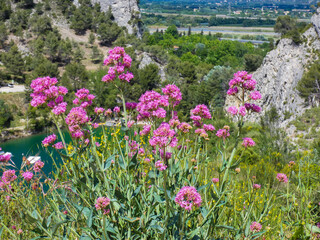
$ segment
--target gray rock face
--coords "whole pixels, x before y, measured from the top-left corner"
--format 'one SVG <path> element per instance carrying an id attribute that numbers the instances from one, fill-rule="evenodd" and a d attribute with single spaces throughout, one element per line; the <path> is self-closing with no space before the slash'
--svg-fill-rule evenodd
<path id="1" fill-rule="evenodd" d="M 302 77 L 307 68 L 317 57 L 315 50 L 320 50 L 320 7 L 317 12 L 312 18 L 313 27 L 307 30 L 303 35 L 306 40 L 303 44 L 297 45 L 290 39 L 281 39 L 276 49 L 275 49 L 268 53 L 259 69 L 253 73 L 253 78 L 257 80 L 257 90 L 261 92 L 262 98 L 259 104 L 262 108 L 262 111 L 260 115 L 254 113 L 254 116 L 250 116 L 248 120 L 255 121 L 259 120 L 260 116 L 273 107 L 275 107 L 279 116 L 279 123 L 281 127 L 285 127 L 291 120 L 305 111 L 306 107 L 303 100 L 299 95 L 296 89 L 297 84 Z M 226 106 L 234 105 L 235 103 L 232 98 L 228 97 L 227 99 Z M 284 118 L 287 114 L 287 119 Z"/>
<path id="2" fill-rule="evenodd" d="M 115 20 L 119 26 L 123 26 L 127 28 L 129 34 L 132 34 L 136 32 L 138 36 L 142 36 L 142 29 L 140 25 L 139 26 L 139 21 L 141 17 L 140 10 L 138 6 L 137 0 L 91 0 L 92 4 L 99 3 L 101 7 L 101 10 L 105 12 L 109 10 L 109 7 L 111 7 L 112 12 L 114 16 Z M 79 7 L 79 0 L 74 0 L 74 4 Z"/>
<path id="3" fill-rule="evenodd" d="M 165 67 L 165 66 L 161 64 L 150 56 L 148 53 L 144 52 L 140 52 L 136 51 L 138 58 L 139 62 L 140 60 L 139 69 L 141 69 L 145 67 L 150 64 L 156 64 L 159 68 L 159 74 L 162 81 L 166 80 Z"/>

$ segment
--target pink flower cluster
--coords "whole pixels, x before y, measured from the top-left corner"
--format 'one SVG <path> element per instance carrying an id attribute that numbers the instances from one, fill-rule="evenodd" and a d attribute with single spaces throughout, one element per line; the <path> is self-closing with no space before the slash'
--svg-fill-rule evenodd
<path id="1" fill-rule="evenodd" d="M 54 134 L 47 136 L 42 142 L 43 146 L 46 147 L 47 147 L 55 142 L 57 138 L 55 134 Z"/>
<path id="2" fill-rule="evenodd" d="M 261 185 L 257 184 L 253 184 L 253 189 L 255 189 L 256 190 L 261 188 Z"/>
<path id="3" fill-rule="evenodd" d="M 185 122 L 182 122 L 179 126 L 178 124 L 178 129 L 184 133 L 188 133 L 192 128 L 193 127 L 189 124 Z"/>
<path id="4" fill-rule="evenodd" d="M 5 154 L 1 154 L 0 157 L 0 163 L 6 163 L 10 160 L 12 155 L 10 154 L 12 153 L 3 153 Z"/>
<path id="5" fill-rule="evenodd" d="M 124 48 L 120 47 L 115 47 L 114 49 L 110 50 L 109 51 L 109 55 L 104 61 L 104 65 L 109 66 L 108 74 L 103 77 L 102 80 L 104 82 L 112 82 L 118 77 L 120 80 L 130 82 L 131 78 L 132 80 L 134 76 L 131 72 L 128 72 L 128 70 L 131 66 L 132 59 L 131 58 L 127 53 L 126 55 Z"/>
<path id="6" fill-rule="evenodd" d="M 126 110 L 130 111 L 136 109 L 138 103 L 134 102 L 127 102 L 126 104 L 125 102 Z"/>
<path id="7" fill-rule="evenodd" d="M 105 111 L 105 109 L 100 107 L 96 107 L 94 110 L 95 114 L 98 115 L 103 114 Z"/>
<path id="8" fill-rule="evenodd" d="M 164 96 L 161 95 L 161 94 L 154 91 L 148 91 L 142 95 L 139 99 L 139 103 L 137 105 L 137 111 L 139 112 L 138 119 L 139 120 L 146 119 L 151 117 L 160 118 L 165 118 L 166 116 L 166 112 L 163 108 L 163 107 L 167 107 L 169 104 L 168 99 Z"/>
<path id="9" fill-rule="evenodd" d="M 243 143 L 242 144 L 245 148 L 250 147 L 251 147 L 255 146 L 255 142 L 250 138 L 245 137 L 247 138 L 243 138 Z"/>
<path id="10" fill-rule="evenodd" d="M 85 108 L 92 105 L 92 102 L 95 97 L 93 94 L 90 94 L 89 90 L 84 88 L 83 89 L 79 89 L 75 94 L 76 98 L 73 100 L 73 104 L 76 105 L 80 105 L 80 107 Z"/>
<path id="11" fill-rule="evenodd" d="M 96 210 L 104 210 L 110 203 L 110 199 L 106 197 L 101 197 L 97 198 L 95 206 Z"/>
<path id="12" fill-rule="evenodd" d="M 42 78 L 38 78 L 32 81 L 31 85 L 30 86 L 33 91 L 30 95 L 32 98 L 31 102 L 31 106 L 36 107 L 40 106 L 46 103 L 48 107 L 52 108 L 52 112 L 56 115 L 60 115 L 66 111 L 67 103 L 63 101 L 63 96 L 67 94 L 68 92 L 67 88 L 66 88 L 62 86 L 56 86 L 57 82 L 58 82 L 56 78 L 44 77 Z"/>
<path id="13" fill-rule="evenodd" d="M 281 182 L 287 183 L 288 182 L 288 178 L 287 178 L 286 174 L 282 173 L 278 173 L 276 177 L 280 183 Z"/>
<path id="14" fill-rule="evenodd" d="M 191 211 L 193 206 L 198 207 L 202 206 L 201 205 L 202 200 L 200 195 L 197 191 L 195 187 L 190 186 L 186 186 L 182 188 L 181 188 L 177 195 L 176 194 L 175 202 L 183 208 L 189 211 Z"/>
<path id="15" fill-rule="evenodd" d="M 151 125 L 145 125 L 144 124 L 143 129 L 140 133 L 141 136 L 144 136 L 149 134 L 151 130 Z"/>
<path id="16" fill-rule="evenodd" d="M 219 178 L 212 178 L 212 182 L 214 183 L 218 183 L 219 182 Z"/>
<path id="17" fill-rule="evenodd" d="M 190 117 L 193 121 L 193 123 L 195 126 L 200 127 L 203 125 L 202 120 L 205 119 L 211 119 L 211 115 L 209 110 L 207 106 L 202 104 L 201 105 L 197 105 L 194 109 L 191 110 L 191 117 Z"/>
<path id="18" fill-rule="evenodd" d="M 33 177 L 33 173 L 28 171 L 23 173 L 22 174 L 23 178 L 28 182 L 30 182 L 31 181 Z"/>
<path id="19" fill-rule="evenodd" d="M 6 190 L 11 189 L 11 187 L 10 183 L 14 181 L 17 177 L 14 170 L 7 170 L 5 171 L 4 171 L 0 181 L 0 189 Z"/>
<path id="20" fill-rule="evenodd" d="M 178 105 L 182 99 L 182 95 L 180 89 L 175 85 L 170 85 L 170 84 L 163 88 L 162 89 L 163 94 L 165 94 L 167 98 L 170 103 L 173 103 L 173 107 Z"/>
<path id="21" fill-rule="evenodd" d="M 161 161 L 157 161 L 156 163 L 155 161 L 155 166 L 159 171 L 163 171 L 166 170 L 167 166 Z"/>
<path id="22" fill-rule="evenodd" d="M 224 140 L 228 137 L 230 136 L 229 130 L 229 126 L 224 126 L 224 127 L 223 129 L 219 129 L 216 134 L 216 136 L 220 137 L 218 138 L 223 138 Z"/>
<path id="23" fill-rule="evenodd" d="M 39 160 L 36 162 L 35 163 L 33 168 L 34 172 L 40 172 L 44 165 L 44 163 L 40 160 Z"/>
<path id="24" fill-rule="evenodd" d="M 250 230 L 255 233 L 256 232 L 260 232 L 262 228 L 262 225 L 260 223 L 256 222 L 252 222 L 250 226 Z"/>
<path id="25" fill-rule="evenodd" d="M 81 107 L 74 107 L 76 108 L 72 108 L 65 120 L 68 126 L 70 131 L 73 138 L 77 138 L 78 139 L 84 136 L 84 133 L 81 127 L 81 125 L 83 125 L 89 121 L 89 117 L 87 115 L 86 111 Z"/>
<path id="26" fill-rule="evenodd" d="M 256 86 L 256 80 L 252 79 L 252 75 L 244 71 L 240 71 L 234 74 L 234 78 L 230 80 L 229 85 L 230 88 L 227 92 L 228 95 L 237 95 L 239 92 L 241 96 L 239 98 L 241 99 L 243 106 L 238 107 L 232 106 L 228 108 L 228 111 L 231 115 L 236 116 L 236 115 L 245 116 L 247 113 L 247 111 L 256 112 L 260 112 L 261 108 L 254 104 L 248 102 L 251 100 L 257 100 L 261 99 L 261 95 L 259 91 L 254 91 L 254 90 Z M 248 93 L 247 99 L 245 99 L 245 98 Z"/>
<path id="27" fill-rule="evenodd" d="M 149 141 L 150 145 L 154 147 L 159 146 L 159 148 L 164 148 L 168 146 L 175 147 L 176 147 L 178 141 L 176 137 L 175 138 L 176 132 L 172 129 L 170 129 L 170 125 L 169 124 L 164 122 L 153 132 L 153 136 Z"/>

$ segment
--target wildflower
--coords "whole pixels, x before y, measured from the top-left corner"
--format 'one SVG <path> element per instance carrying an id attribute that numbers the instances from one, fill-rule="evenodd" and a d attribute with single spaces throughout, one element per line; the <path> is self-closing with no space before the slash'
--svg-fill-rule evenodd
<path id="1" fill-rule="evenodd" d="M 0 163 L 3 162 L 7 163 L 11 158 L 12 154 L 11 156 L 11 153 L 6 153 L 1 155 L 0 156 Z M 1 152 L 1 147 L 0 150 Z"/>
<path id="2" fill-rule="evenodd" d="M 210 124 L 204 124 L 203 127 L 205 131 L 214 131 L 215 129 L 216 128 L 212 125 Z"/>
<path id="3" fill-rule="evenodd" d="M 262 225 L 260 223 L 256 222 L 252 222 L 250 226 L 250 230 L 255 233 L 256 232 L 257 232 L 261 231 L 262 227 Z"/>
<path id="4" fill-rule="evenodd" d="M 62 214 L 67 215 L 68 213 L 68 211 L 66 210 L 62 212 L 64 213 Z"/>
<path id="5" fill-rule="evenodd" d="M 175 202 L 183 208 L 189 211 L 191 211 L 191 210 L 193 206 L 198 207 L 202 206 L 201 205 L 202 200 L 200 195 L 194 187 L 190 186 L 186 186 L 182 188 L 181 188 L 177 195 L 176 194 Z"/>
<path id="6" fill-rule="evenodd" d="M 240 106 L 242 107 L 239 107 L 239 113 L 241 116 L 245 116 L 246 114 L 246 108 L 244 106 Z"/>
<path id="7" fill-rule="evenodd" d="M 120 107 L 116 106 L 116 108 L 115 106 L 113 110 L 115 113 L 119 113 L 120 111 Z"/>
<path id="8" fill-rule="evenodd" d="M 60 103 L 57 105 L 53 107 L 52 112 L 56 115 L 60 115 L 66 112 L 67 103 L 65 102 L 61 102 L 63 103 Z"/>
<path id="9" fill-rule="evenodd" d="M 136 109 L 137 105 L 137 103 L 135 102 L 127 102 L 125 105 L 127 110 L 130 111 Z"/>
<path id="10" fill-rule="evenodd" d="M 47 136 L 42 142 L 42 144 L 45 146 L 43 147 L 47 147 L 53 143 L 57 138 L 55 134 L 54 134 Z"/>
<path id="11" fill-rule="evenodd" d="M 192 129 L 191 125 L 185 122 L 182 122 L 178 127 L 178 129 L 184 133 L 188 133 L 190 129 Z"/>
<path id="12" fill-rule="evenodd" d="M 177 106 L 180 102 L 182 99 L 182 95 L 179 88 L 175 85 L 168 85 L 164 88 L 162 88 L 162 92 L 167 96 L 168 100 L 169 101 L 173 103 L 173 107 Z"/>
<path id="13" fill-rule="evenodd" d="M 167 146 L 176 147 L 178 139 L 175 137 L 176 133 L 173 129 L 170 129 L 170 125 L 169 124 L 164 122 L 153 132 L 153 136 L 149 141 L 150 145 L 154 147 L 158 146 L 157 145 L 161 148 L 163 148 Z"/>
<path id="14" fill-rule="evenodd" d="M 14 230 L 16 230 L 16 226 L 14 224 L 11 228 Z"/>
<path id="15" fill-rule="evenodd" d="M 240 171 L 240 168 L 235 168 L 236 173 L 240 173 L 241 169 Z"/>
<path id="16" fill-rule="evenodd" d="M 65 120 L 68 126 L 69 126 L 69 130 L 71 133 L 72 137 L 77 138 L 81 138 L 84 134 L 82 130 L 81 131 L 81 126 L 89 121 L 89 117 L 87 115 L 86 111 L 81 107 L 76 107 L 71 109 Z"/>
<path id="17" fill-rule="evenodd" d="M 165 118 L 166 114 L 166 111 L 162 108 L 169 106 L 169 103 L 167 97 L 163 96 L 160 94 L 154 91 L 147 91 L 139 98 L 139 102 L 137 106 L 137 111 L 139 112 L 138 119 L 139 120 L 146 119 L 151 117 L 160 118 Z"/>
<path id="18" fill-rule="evenodd" d="M 33 173 L 28 171 L 26 173 L 25 171 L 22 175 L 27 182 L 30 182 L 33 177 Z"/>
<path id="19" fill-rule="evenodd" d="M 230 136 L 229 129 L 228 125 L 227 127 L 226 125 L 223 129 L 219 129 L 216 134 L 216 136 L 220 137 L 218 138 L 223 138 L 224 140 L 228 137 Z"/>
<path id="20" fill-rule="evenodd" d="M 163 171 L 166 170 L 167 166 L 161 161 L 157 161 L 156 163 L 155 161 L 155 166 L 159 171 Z"/>
<path id="21" fill-rule="evenodd" d="M 130 120 L 132 121 L 128 121 L 127 126 L 129 128 L 130 128 L 134 125 L 135 121 L 134 121 Z"/>
<path id="22" fill-rule="evenodd" d="M 96 201 L 96 202 L 95 206 L 96 210 L 102 210 L 106 208 L 110 203 L 110 199 L 106 197 L 99 197 Z"/>
<path id="23" fill-rule="evenodd" d="M 34 172 L 40 172 L 44 165 L 44 163 L 40 160 L 38 161 L 34 164 L 34 169 L 33 167 Z"/>
<path id="24" fill-rule="evenodd" d="M 212 178 L 212 182 L 214 183 L 218 183 L 219 182 L 219 178 Z"/>
<path id="25" fill-rule="evenodd" d="M 296 164 L 295 163 L 294 161 L 290 161 L 289 163 L 289 167 L 291 167 Z"/>
<path id="26" fill-rule="evenodd" d="M 238 108 L 234 106 L 230 106 L 227 111 L 232 115 L 237 115 L 238 113 Z"/>
<path id="27" fill-rule="evenodd" d="M 98 147 L 102 146 L 101 145 L 99 142 L 95 142 L 95 145 Z"/>
<path id="28" fill-rule="evenodd" d="M 202 137 L 207 138 L 208 136 L 208 135 L 204 129 L 198 128 L 200 129 L 196 129 L 195 132 L 195 133 L 200 135 L 200 137 Z"/>
<path id="29" fill-rule="evenodd" d="M 5 197 L 7 202 L 10 202 L 11 201 L 11 197 L 8 195 Z"/>
<path id="30" fill-rule="evenodd" d="M 239 91 L 237 87 L 232 87 L 234 88 L 230 88 L 227 92 L 228 95 L 234 95 L 238 93 Z"/>
<path id="31" fill-rule="evenodd" d="M 21 235 L 23 232 L 22 228 L 21 230 L 20 228 L 17 232 L 18 235 Z"/>
<path id="32" fill-rule="evenodd" d="M 248 109 L 248 111 L 251 110 L 252 112 L 256 112 L 257 113 L 261 112 L 261 108 L 258 106 L 254 104 L 249 103 L 245 103 L 244 105 L 247 111 Z"/>
<path id="33" fill-rule="evenodd" d="M 98 128 L 99 126 L 99 124 L 97 123 L 93 123 L 92 125 L 94 129 Z"/>
<path id="34" fill-rule="evenodd" d="M 107 109 L 104 114 L 106 116 L 111 116 L 112 112 L 112 110 L 111 109 Z"/>
<path id="35" fill-rule="evenodd" d="M 101 114 L 105 111 L 104 108 L 99 107 L 101 108 L 96 107 L 94 111 L 97 115 L 100 115 Z"/>
<path id="36" fill-rule="evenodd" d="M 174 128 L 180 125 L 180 121 L 178 119 L 172 118 L 174 119 L 170 119 L 169 124 L 170 126 Z"/>
<path id="37" fill-rule="evenodd" d="M 255 146 L 255 142 L 250 138 L 243 138 L 243 143 L 242 144 L 245 148 L 250 147 L 251 147 Z"/>
<path id="38" fill-rule="evenodd" d="M 287 183 L 288 182 L 288 178 L 287 178 L 286 174 L 280 173 L 278 173 L 276 178 L 280 181 L 278 182 L 282 182 Z"/>
<path id="39" fill-rule="evenodd" d="M 253 189 L 260 189 L 261 187 L 261 185 L 257 184 L 253 184 Z"/>
<path id="40" fill-rule="evenodd" d="M 7 170 L 3 172 L 2 178 L 1 178 L 3 182 L 12 182 L 18 177 L 15 175 L 15 171 L 13 170 Z"/>
<path id="41" fill-rule="evenodd" d="M 255 91 L 250 93 L 250 97 L 252 100 L 256 100 L 261 99 L 261 95 L 259 91 Z"/>
<path id="42" fill-rule="evenodd" d="M 193 123 L 194 125 L 199 127 L 202 126 L 202 119 L 211 119 L 211 115 L 209 110 L 207 106 L 202 104 L 203 105 L 198 105 L 193 109 L 191 111 L 191 117 L 190 117 L 193 121 Z"/>
<path id="43" fill-rule="evenodd" d="M 109 50 L 109 55 L 104 61 L 104 65 L 108 66 L 111 65 L 111 66 L 108 71 L 108 74 L 103 77 L 102 80 L 104 82 L 111 82 L 115 80 L 118 75 L 119 80 L 124 80 L 128 82 L 134 77 L 133 74 L 127 71 L 131 66 L 132 59 L 131 58 L 127 53 L 126 55 L 124 48 L 120 47 L 116 47 L 113 49 Z"/>

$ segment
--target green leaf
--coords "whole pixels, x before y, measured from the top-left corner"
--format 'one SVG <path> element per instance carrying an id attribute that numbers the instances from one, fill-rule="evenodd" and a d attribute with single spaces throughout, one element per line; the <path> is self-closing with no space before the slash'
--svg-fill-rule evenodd
<path id="1" fill-rule="evenodd" d="M 234 228 L 234 227 L 222 225 L 216 225 L 216 228 L 221 228 L 230 230 L 235 231 L 236 231 L 238 230 Z"/>
<path id="2" fill-rule="evenodd" d="M 318 227 L 313 225 L 313 226 L 309 224 L 306 224 L 307 229 L 311 232 L 314 233 L 320 233 L 320 228 L 318 228 Z"/>
<path id="3" fill-rule="evenodd" d="M 87 219 L 87 224 L 90 229 L 92 225 L 93 210 L 94 209 L 91 209 L 89 215 Z"/>
<path id="4" fill-rule="evenodd" d="M 140 220 L 140 218 L 136 218 L 122 217 L 121 215 L 121 218 L 131 223 L 135 222 Z"/>
<path id="5" fill-rule="evenodd" d="M 198 192 L 202 190 L 203 189 L 207 188 L 207 187 L 211 186 L 212 183 L 210 182 L 207 184 L 202 186 L 197 189 Z"/>
<path id="6" fill-rule="evenodd" d="M 164 231 L 164 230 L 161 226 L 157 225 L 153 225 L 149 227 L 158 231 L 162 234 Z"/>
<path id="7" fill-rule="evenodd" d="M 68 220 L 64 220 L 64 221 L 59 222 L 52 227 L 52 235 L 55 235 L 56 232 L 61 225 L 68 222 Z"/>
<path id="8" fill-rule="evenodd" d="M 113 161 L 115 159 L 115 155 L 114 154 L 110 156 L 105 162 L 104 170 L 109 169 L 112 163 L 112 159 Z"/>
<path id="9" fill-rule="evenodd" d="M 140 186 L 136 188 L 131 197 L 132 198 L 138 195 L 142 187 L 142 185 L 140 185 Z"/>
<path id="10" fill-rule="evenodd" d="M 86 236 L 82 235 L 79 240 L 90 240 L 92 239 L 88 236 Z"/>
<path id="11" fill-rule="evenodd" d="M 119 154 L 119 158 L 118 161 L 119 159 L 119 164 L 121 168 L 125 170 L 126 168 L 124 160 L 122 156 L 120 155 Z"/>

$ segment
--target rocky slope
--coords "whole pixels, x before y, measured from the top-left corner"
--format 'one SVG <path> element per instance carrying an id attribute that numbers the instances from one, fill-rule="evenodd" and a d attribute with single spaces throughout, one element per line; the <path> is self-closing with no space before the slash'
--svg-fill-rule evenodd
<path id="1" fill-rule="evenodd" d="M 276 48 L 267 54 L 261 66 L 257 71 L 253 73 L 253 77 L 257 80 L 257 87 L 263 97 L 260 103 L 262 110 L 260 116 L 252 116 L 250 120 L 256 121 L 267 111 L 274 107 L 275 107 L 279 116 L 279 123 L 281 127 L 286 126 L 291 120 L 305 111 L 306 107 L 303 100 L 299 95 L 296 89 L 297 84 L 302 77 L 308 66 L 317 58 L 317 54 L 320 49 L 320 7 L 312 18 L 312 26 L 303 35 L 305 42 L 299 45 L 295 44 L 291 39 L 281 39 Z M 228 106 L 234 104 L 228 97 L 226 105 Z"/>
<path id="2" fill-rule="evenodd" d="M 140 20 L 141 16 L 138 4 L 138 0 L 91 0 L 92 4 L 99 3 L 101 7 L 101 10 L 105 12 L 109 10 L 110 6 L 115 19 L 115 20 L 119 26 L 123 26 L 127 28 L 128 29 L 128 33 L 131 34 L 135 33 L 139 36 L 143 35 L 142 34 L 141 20 L 140 22 Z M 74 4 L 79 7 L 79 0 L 74 0 Z"/>

